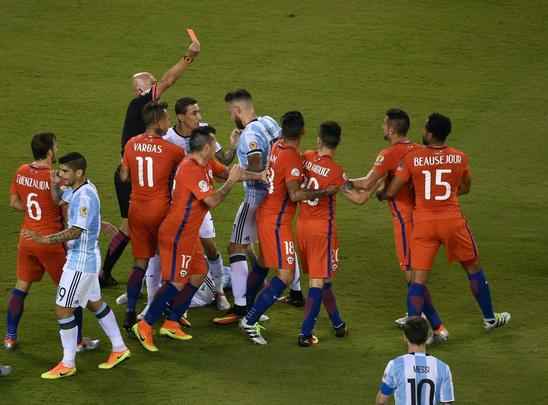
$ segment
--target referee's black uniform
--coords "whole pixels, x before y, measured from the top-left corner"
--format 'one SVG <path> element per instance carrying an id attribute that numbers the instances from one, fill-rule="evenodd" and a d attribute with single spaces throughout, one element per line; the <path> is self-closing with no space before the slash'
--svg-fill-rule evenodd
<path id="1" fill-rule="evenodd" d="M 148 92 L 132 99 L 128 106 L 125 118 L 121 140 L 121 154 L 123 155 L 126 143 L 133 137 L 142 134 L 146 131 L 142 113 L 144 107 L 148 102 L 157 100 L 157 85 L 156 82 Z M 119 174 L 121 169 L 119 165 L 114 176 L 115 187 L 120 210 L 121 217 L 127 219 L 128 215 L 131 190 L 131 182 L 121 182 Z"/>

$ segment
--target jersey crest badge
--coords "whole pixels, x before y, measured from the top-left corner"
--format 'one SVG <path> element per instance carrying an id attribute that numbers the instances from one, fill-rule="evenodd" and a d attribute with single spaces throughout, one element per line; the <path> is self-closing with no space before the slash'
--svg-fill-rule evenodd
<path id="1" fill-rule="evenodd" d="M 198 184 L 199 189 L 203 192 L 205 192 L 209 191 L 209 185 L 207 181 L 203 180 L 200 180 Z"/>

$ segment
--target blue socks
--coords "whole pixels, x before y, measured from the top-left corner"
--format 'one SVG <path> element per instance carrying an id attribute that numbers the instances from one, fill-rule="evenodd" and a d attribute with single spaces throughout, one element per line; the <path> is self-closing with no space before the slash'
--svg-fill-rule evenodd
<path id="1" fill-rule="evenodd" d="M 436 310 L 433 305 L 430 293 L 427 287 L 424 285 L 424 301 L 423 312 L 426 317 L 430 323 L 433 330 L 437 330 L 442 324 L 442 322 Z"/>
<path id="2" fill-rule="evenodd" d="M 270 282 L 270 284 L 268 287 L 264 288 L 257 298 L 255 303 L 246 316 L 246 322 L 249 324 L 255 324 L 263 313 L 271 307 L 281 295 L 287 286 L 281 279 L 277 277 L 273 277 Z"/>
<path id="3" fill-rule="evenodd" d="M 340 327 L 344 322 L 341 318 L 337 307 L 336 300 L 334 293 L 332 289 L 332 283 L 329 282 L 324 284 L 322 291 L 322 301 L 331 321 L 333 327 L 336 328 Z"/>
<path id="4" fill-rule="evenodd" d="M 304 321 L 303 321 L 301 329 L 301 335 L 307 337 L 311 336 L 315 325 L 316 320 L 319 314 L 321 308 L 322 298 L 322 288 L 314 287 L 310 287 L 308 293 L 308 299 L 306 300 Z"/>
<path id="5" fill-rule="evenodd" d="M 178 292 L 177 288 L 169 282 L 165 282 L 156 294 L 146 314 L 144 319 L 148 324 L 152 326 L 155 322 L 159 320 L 162 315 L 167 303 L 174 299 Z"/>
<path id="6" fill-rule="evenodd" d="M 82 341 L 83 319 L 83 307 L 79 307 L 74 310 L 74 314 L 75 320 L 78 330 L 77 341 L 79 345 Z"/>
<path id="7" fill-rule="evenodd" d="M 171 305 L 171 311 L 167 319 L 171 321 L 178 321 L 184 313 L 189 307 L 191 303 L 192 298 L 198 289 L 189 282 L 184 286 L 184 287 L 175 297 Z"/>
<path id="8" fill-rule="evenodd" d="M 7 337 L 13 339 L 17 339 L 17 334 L 18 326 L 24 310 L 24 301 L 27 293 L 21 290 L 14 288 L 11 293 L 10 297 L 8 301 L 7 322 Z"/>
<path id="9" fill-rule="evenodd" d="M 261 266 L 255 261 L 252 271 L 249 274 L 247 279 L 246 300 L 248 308 L 252 307 L 255 301 L 256 297 L 258 293 L 263 287 L 264 281 L 268 274 L 268 269 Z"/>
<path id="10" fill-rule="evenodd" d="M 141 292 L 143 280 L 145 275 L 145 270 L 139 267 L 134 266 L 128 280 L 127 287 L 127 312 L 135 312 L 138 299 Z"/>
<path id="11" fill-rule="evenodd" d="M 484 319 L 489 320 L 496 319 L 493 311 L 491 298 L 489 286 L 484 274 L 483 269 L 478 272 L 473 274 L 469 274 L 468 276 L 470 283 L 470 288 L 480 308 L 483 315 Z"/>
<path id="12" fill-rule="evenodd" d="M 407 303 L 407 308 L 408 316 L 421 316 L 424 310 L 425 298 L 426 287 L 424 285 L 416 283 L 411 283 L 408 288 Z"/>

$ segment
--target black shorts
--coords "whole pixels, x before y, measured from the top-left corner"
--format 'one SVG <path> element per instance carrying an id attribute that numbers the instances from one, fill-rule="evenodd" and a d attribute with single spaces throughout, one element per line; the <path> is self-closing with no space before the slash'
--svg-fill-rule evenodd
<path id="1" fill-rule="evenodd" d="M 118 202 L 119 204 L 120 214 L 122 218 L 126 219 L 128 218 L 129 204 L 131 192 L 131 182 L 122 182 L 120 178 L 120 167 L 119 165 L 114 175 L 114 181 Z"/>

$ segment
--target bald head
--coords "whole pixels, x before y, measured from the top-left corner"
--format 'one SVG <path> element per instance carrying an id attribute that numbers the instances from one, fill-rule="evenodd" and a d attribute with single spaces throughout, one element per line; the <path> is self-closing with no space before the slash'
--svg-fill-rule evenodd
<path id="1" fill-rule="evenodd" d="M 133 85 L 133 89 L 136 96 L 144 94 L 151 89 L 153 85 L 156 81 L 155 77 L 149 72 L 139 72 L 132 76 Z"/>

